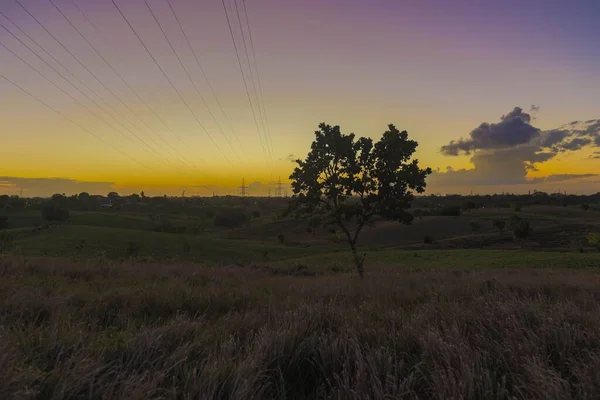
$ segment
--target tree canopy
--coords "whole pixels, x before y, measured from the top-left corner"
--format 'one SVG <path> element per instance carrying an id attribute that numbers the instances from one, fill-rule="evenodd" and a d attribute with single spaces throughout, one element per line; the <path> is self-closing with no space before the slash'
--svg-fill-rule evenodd
<path id="1" fill-rule="evenodd" d="M 321 123 L 306 159 L 295 161 L 298 165 L 290 176 L 294 195 L 291 202 L 291 210 L 298 214 L 311 215 L 311 219 L 322 225 L 338 225 L 344 233 L 353 253 L 358 272 L 362 277 L 364 257 L 358 254 L 356 246 L 359 235 L 364 226 L 376 216 L 409 224 L 414 217 L 406 211 L 410 207 L 414 192 L 421 193 L 425 191 L 425 179 L 431 172 L 431 168 L 421 169 L 417 159 L 411 159 L 419 143 L 409 139 L 407 131 L 400 131 L 391 123 L 378 142 L 374 143 L 373 139 L 365 137 L 356 138 L 353 133 L 343 134 L 338 126 L 332 126 Z"/>

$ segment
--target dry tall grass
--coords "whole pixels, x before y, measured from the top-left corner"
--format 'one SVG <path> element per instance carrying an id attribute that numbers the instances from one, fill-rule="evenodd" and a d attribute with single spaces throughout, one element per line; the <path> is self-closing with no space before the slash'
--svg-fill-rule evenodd
<path id="1" fill-rule="evenodd" d="M 530 269 L 524 270 L 463 271 L 379 269 L 362 282 L 350 275 L 308 276 L 274 276 L 272 271 L 247 268 L 204 268 L 192 265 L 125 265 L 6 259 L 0 264 L 0 399 L 316 399 L 368 399 L 401 398 L 445 399 L 517 398 L 538 399 L 600 398 L 600 275 L 591 271 Z"/>

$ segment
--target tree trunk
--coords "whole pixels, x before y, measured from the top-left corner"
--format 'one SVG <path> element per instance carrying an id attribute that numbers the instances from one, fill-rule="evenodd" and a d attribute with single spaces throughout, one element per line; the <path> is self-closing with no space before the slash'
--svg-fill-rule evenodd
<path id="1" fill-rule="evenodd" d="M 363 266 L 364 262 L 364 257 L 358 253 L 355 243 L 350 242 L 350 246 L 352 250 L 355 266 L 360 277 L 364 279 L 364 270 Z"/>

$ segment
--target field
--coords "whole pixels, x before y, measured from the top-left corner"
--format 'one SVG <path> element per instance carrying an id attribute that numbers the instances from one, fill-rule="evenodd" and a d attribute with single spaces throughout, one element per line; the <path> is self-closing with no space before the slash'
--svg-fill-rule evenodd
<path id="1" fill-rule="evenodd" d="M 37 210 L 13 211 L 9 216 L 10 247 L 0 257 L 0 397 L 20 399 L 369 399 L 393 398 L 428 399 L 497 399 L 600 398 L 600 253 L 584 241 L 587 233 L 600 231 L 600 212 L 576 207 L 530 206 L 519 212 L 535 229 L 524 244 L 515 244 L 509 234 L 494 229 L 493 220 L 514 214 L 513 209 L 479 208 L 454 217 L 426 216 L 409 226 L 380 222 L 365 231 L 360 248 L 366 255 L 366 279 L 356 277 L 347 247 L 339 235 L 323 230 L 308 232 L 303 221 L 279 219 L 265 211 L 237 229 L 215 227 L 203 213 L 171 213 L 168 218 L 174 225 L 203 228 L 179 233 L 159 231 L 148 213 L 122 210 L 72 211 L 69 222 L 46 224 Z M 424 236 L 432 236 L 432 243 L 424 243 Z"/>

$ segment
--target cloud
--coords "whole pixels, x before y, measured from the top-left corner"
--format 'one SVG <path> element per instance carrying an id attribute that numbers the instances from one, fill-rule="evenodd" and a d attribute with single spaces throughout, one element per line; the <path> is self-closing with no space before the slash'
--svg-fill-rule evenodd
<path id="1" fill-rule="evenodd" d="M 600 159 L 600 151 L 598 151 L 594 152 L 592 155 L 591 154 L 589 158 L 594 159 Z"/>
<path id="2" fill-rule="evenodd" d="M 586 174 L 556 174 L 548 176 L 549 177 L 541 178 L 546 182 L 562 182 L 577 179 L 581 179 L 595 177 L 599 176 L 599 174 L 588 173 Z"/>
<path id="3" fill-rule="evenodd" d="M 457 141 L 451 141 L 448 145 L 442 146 L 441 151 L 447 155 L 458 155 L 462 152 L 469 154 L 474 151 L 481 150 L 504 148 L 528 143 L 539 136 L 541 131 L 530 124 L 531 119 L 531 115 L 524 112 L 520 107 L 515 107 L 512 111 L 501 117 L 501 121 L 497 123 L 482 123 L 478 127 L 471 131 L 467 139 L 462 138 Z"/>
<path id="4" fill-rule="evenodd" d="M 553 130 L 542 132 L 540 140 L 540 146 L 546 148 L 550 148 L 558 144 L 571 135 L 570 131 L 563 129 L 553 129 Z"/>
<path id="5" fill-rule="evenodd" d="M 114 190 L 123 196 L 144 191 L 147 196 L 180 196 L 184 190 L 186 196 L 237 195 L 241 194 L 241 182 L 228 185 L 183 185 L 161 184 L 120 184 L 112 182 L 104 182 L 82 181 L 65 178 L 33 178 L 11 177 L 0 177 L 0 194 L 19 195 L 22 189 L 24 197 L 48 197 L 56 193 L 63 193 L 70 195 L 86 192 L 93 194 L 105 195 Z M 251 181 L 247 186 L 247 193 L 252 196 L 266 196 L 275 194 L 276 182 L 269 182 Z M 286 181 L 281 183 L 283 191 L 291 191 L 290 184 Z"/>
<path id="6" fill-rule="evenodd" d="M 295 163 L 298 157 L 297 158 L 294 154 L 290 153 L 285 157 L 278 159 L 281 161 L 285 161 Z"/>
<path id="7" fill-rule="evenodd" d="M 543 178 L 527 178 L 530 171 L 538 171 L 537 165 L 550 160 L 562 153 L 578 151 L 587 147 L 600 146 L 600 120 L 574 121 L 555 129 L 543 131 L 531 124 L 532 117 L 517 106 L 512 111 L 501 117 L 499 122 L 492 123 L 484 122 L 470 132 L 468 137 L 451 142 L 441 148 L 442 153 L 449 156 L 456 156 L 462 154 L 470 154 L 473 168 L 456 170 L 449 168 L 444 172 L 435 172 L 428 178 L 428 185 L 432 187 L 462 187 L 508 185 L 519 185 L 531 183 L 547 183 L 588 178 L 597 174 L 558 174 Z M 537 107 L 532 106 L 532 111 L 537 111 Z M 600 151 L 596 153 L 600 158 Z"/>
<path id="8" fill-rule="evenodd" d="M 22 190 L 24 196 L 29 196 L 33 197 L 37 196 L 44 197 L 56 193 L 74 194 L 83 192 L 87 192 L 95 194 L 106 194 L 114 190 L 115 182 L 104 182 L 82 181 L 65 178 L 29 178 L 0 176 L 0 190 L 16 193 Z"/>
<path id="9" fill-rule="evenodd" d="M 560 144 L 560 149 L 566 151 L 575 151 L 580 149 L 592 143 L 592 139 L 587 137 L 579 137 L 571 140 L 567 142 Z"/>

